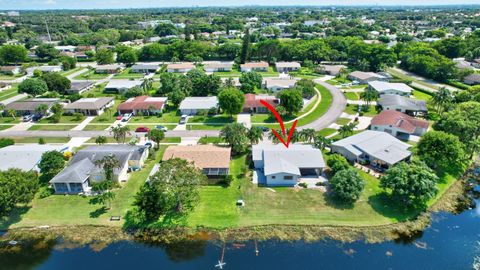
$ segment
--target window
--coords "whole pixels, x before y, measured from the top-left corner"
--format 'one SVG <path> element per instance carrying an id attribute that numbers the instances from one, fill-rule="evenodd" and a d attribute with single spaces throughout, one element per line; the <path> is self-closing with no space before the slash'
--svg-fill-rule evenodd
<path id="1" fill-rule="evenodd" d="M 289 175 L 285 175 L 287 176 L 284 176 L 284 180 L 293 180 L 293 176 Z"/>
<path id="2" fill-rule="evenodd" d="M 277 177 L 275 176 L 271 176 L 272 179 L 275 179 Z"/>

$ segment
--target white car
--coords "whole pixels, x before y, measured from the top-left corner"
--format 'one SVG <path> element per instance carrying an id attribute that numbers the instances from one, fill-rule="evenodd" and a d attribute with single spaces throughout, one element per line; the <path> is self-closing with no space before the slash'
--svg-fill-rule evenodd
<path id="1" fill-rule="evenodd" d="M 188 116 L 186 115 L 182 115 L 179 122 L 181 124 L 186 124 Z"/>
<path id="2" fill-rule="evenodd" d="M 124 122 L 125 122 L 129 121 L 132 116 L 132 114 L 130 113 L 126 113 L 128 114 L 124 114 L 121 121 Z"/>

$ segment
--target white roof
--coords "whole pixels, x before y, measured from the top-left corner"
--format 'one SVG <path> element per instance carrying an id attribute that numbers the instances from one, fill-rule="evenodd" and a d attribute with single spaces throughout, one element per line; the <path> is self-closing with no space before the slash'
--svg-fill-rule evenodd
<path id="1" fill-rule="evenodd" d="M 268 88 L 274 87 L 281 88 L 290 88 L 294 87 L 297 81 L 296 79 L 292 79 L 276 78 L 265 78 L 264 81 L 265 86 Z"/>
<path id="2" fill-rule="evenodd" d="M 180 110 L 191 109 L 207 109 L 207 110 L 213 107 L 217 107 L 218 105 L 218 100 L 216 96 L 212 96 L 210 97 L 186 97 L 180 104 L 179 108 Z"/>
<path id="3" fill-rule="evenodd" d="M 253 161 L 264 160 L 264 171 L 265 175 L 269 175 L 279 173 L 286 173 L 300 175 L 300 168 L 324 168 L 325 164 L 322 153 L 320 150 L 310 145 L 294 144 L 290 144 L 287 149 L 283 144 L 272 145 L 268 144 L 261 144 L 252 146 L 252 157 Z"/>
<path id="4" fill-rule="evenodd" d="M 277 68 L 282 68 L 295 67 L 300 68 L 301 66 L 299 62 L 277 62 L 276 65 Z"/>
<path id="5" fill-rule="evenodd" d="M 40 162 L 42 154 L 48 151 L 52 151 L 56 150 L 59 151 L 65 148 L 64 146 L 52 145 L 28 144 L 23 145 L 13 145 L 5 147 L 0 149 L 0 160 L 3 160 L 0 163 L 0 171 L 7 170 L 11 168 L 16 168 L 27 171 L 32 170 L 37 170 L 37 164 Z"/>
<path id="6" fill-rule="evenodd" d="M 136 86 L 141 86 L 142 82 L 138 80 L 118 79 L 113 79 L 109 81 L 105 88 L 112 89 L 124 89 L 122 88 L 130 89 Z"/>
<path id="7" fill-rule="evenodd" d="M 409 86 L 403 83 L 393 83 L 381 81 L 373 81 L 368 83 L 370 87 L 371 87 L 381 94 L 384 92 L 389 90 L 393 90 L 409 94 L 412 92 L 412 88 Z"/>
<path id="8" fill-rule="evenodd" d="M 388 133 L 377 131 L 366 130 L 362 132 L 335 142 L 331 146 L 339 146 L 345 148 L 354 155 L 359 156 L 364 153 L 388 163 L 392 165 L 410 156 L 412 154 L 408 149 L 412 146 L 399 140 Z"/>

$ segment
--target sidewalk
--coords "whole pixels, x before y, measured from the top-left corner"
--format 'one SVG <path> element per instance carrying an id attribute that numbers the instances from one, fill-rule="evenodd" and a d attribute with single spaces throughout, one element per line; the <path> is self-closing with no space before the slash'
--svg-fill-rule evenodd
<path id="1" fill-rule="evenodd" d="M 87 118 L 81 122 L 83 123 L 81 123 L 75 127 L 71 129 L 72 131 L 75 130 L 83 130 L 85 127 L 86 126 L 96 117 L 94 116 L 87 116 L 89 117 L 85 117 Z"/>

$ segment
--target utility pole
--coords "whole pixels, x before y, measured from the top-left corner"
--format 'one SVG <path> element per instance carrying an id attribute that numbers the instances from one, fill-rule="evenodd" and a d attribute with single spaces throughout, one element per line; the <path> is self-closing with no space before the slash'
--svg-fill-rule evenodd
<path id="1" fill-rule="evenodd" d="M 49 30 L 48 24 L 46 18 L 44 18 L 45 26 L 46 24 L 46 29 L 48 36 L 49 42 L 53 41 L 51 40 L 51 36 Z"/>

